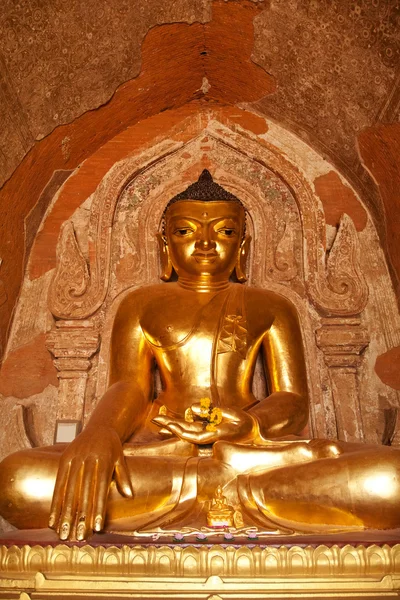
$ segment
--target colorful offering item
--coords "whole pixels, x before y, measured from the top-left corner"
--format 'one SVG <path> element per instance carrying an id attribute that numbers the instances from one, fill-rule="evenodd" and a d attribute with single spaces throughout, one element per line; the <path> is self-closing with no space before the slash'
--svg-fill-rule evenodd
<path id="1" fill-rule="evenodd" d="M 210 398 L 202 398 L 200 401 L 200 405 L 201 409 L 200 413 L 200 417 L 207 423 L 206 428 L 207 431 L 216 431 L 216 427 L 221 423 L 223 418 L 221 409 L 213 406 Z"/>

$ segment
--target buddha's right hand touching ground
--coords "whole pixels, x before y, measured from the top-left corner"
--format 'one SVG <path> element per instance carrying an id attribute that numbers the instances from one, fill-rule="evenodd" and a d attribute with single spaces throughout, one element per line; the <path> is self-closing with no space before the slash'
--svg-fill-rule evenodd
<path id="1" fill-rule="evenodd" d="M 111 481 L 113 477 L 120 493 L 126 497 L 132 497 L 133 493 L 120 439 L 115 429 L 104 427 L 87 427 L 73 442 L 69 444 L 61 457 L 55 487 L 49 521 L 49 526 L 57 532 L 61 540 L 83 540 L 88 538 L 94 531 L 99 532 L 104 526 L 107 500 Z"/>

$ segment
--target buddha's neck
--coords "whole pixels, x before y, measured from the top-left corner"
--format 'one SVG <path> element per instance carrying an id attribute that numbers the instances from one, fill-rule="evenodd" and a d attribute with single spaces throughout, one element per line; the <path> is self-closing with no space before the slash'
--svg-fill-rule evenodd
<path id="1" fill-rule="evenodd" d="M 187 278 L 180 276 L 178 279 L 178 283 L 182 288 L 198 292 L 214 292 L 223 290 L 228 288 L 230 284 L 229 280 L 226 279 L 222 280 L 217 280 L 210 278 Z"/>

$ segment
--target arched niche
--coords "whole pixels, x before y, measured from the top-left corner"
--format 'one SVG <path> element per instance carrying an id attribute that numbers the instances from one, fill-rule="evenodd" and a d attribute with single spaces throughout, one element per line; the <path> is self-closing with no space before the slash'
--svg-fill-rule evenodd
<path id="1" fill-rule="evenodd" d="M 371 357 L 377 350 L 377 337 L 370 323 L 377 313 L 387 333 L 379 338 L 380 348 L 388 347 L 390 329 L 398 318 L 391 304 L 385 315 L 379 304 L 378 284 L 368 272 L 363 251 L 377 244 L 376 234 L 371 223 L 363 236 L 357 233 L 350 218 L 344 214 L 339 229 L 328 244 L 323 208 L 305 168 L 298 167 L 295 152 L 284 152 L 278 143 L 252 133 L 210 113 L 190 118 L 181 124 L 180 136 L 168 131 L 150 147 L 130 154 L 117 162 L 104 174 L 95 191 L 63 224 L 57 250 L 57 267 L 53 274 L 47 303 L 39 311 L 51 311 L 56 320 L 47 335 L 47 346 L 54 357 L 60 380 L 57 397 L 56 418 L 86 420 L 107 384 L 109 338 L 114 315 L 122 298 L 136 287 L 158 282 L 158 254 L 154 236 L 159 227 L 167 200 L 194 181 L 203 168 L 209 168 L 216 181 L 241 198 L 249 213 L 248 228 L 253 238 L 248 284 L 272 289 L 290 299 L 299 313 L 308 368 L 311 409 L 310 431 L 315 436 L 372 441 L 376 424 L 368 425 L 368 416 L 378 409 L 375 397 L 383 388 L 371 373 L 369 339 L 374 339 Z M 365 407 L 360 396 L 368 385 L 371 402 Z M 389 404 L 398 401 L 395 392 L 384 388 Z M 311 162 L 321 159 L 307 147 Z M 349 414 L 352 419 L 352 430 L 345 429 Z M 380 253 L 380 268 L 382 274 L 386 267 Z M 55 428 L 52 420 L 46 427 Z"/>
<path id="2" fill-rule="evenodd" d="M 184 143 L 162 142 L 143 155 L 131 157 L 116 164 L 102 180 L 93 197 L 89 226 L 89 255 L 90 275 L 84 258 L 80 255 L 78 246 L 73 250 L 72 231 L 68 224 L 59 244 L 58 264 L 49 297 L 49 308 L 56 317 L 64 319 L 79 319 L 89 317 L 100 307 L 106 295 L 109 283 L 111 240 L 116 208 L 122 193 L 132 180 L 136 180 L 136 189 L 146 185 L 149 172 L 156 178 L 155 172 L 163 171 L 162 198 L 170 198 L 177 177 L 184 183 L 184 172 L 189 170 L 189 160 L 215 165 L 215 177 L 218 182 L 218 169 L 225 170 L 227 181 L 220 177 L 224 185 L 233 190 L 239 186 L 244 202 L 248 199 L 248 209 L 255 223 L 259 221 L 265 232 L 271 232 L 272 220 L 266 223 L 269 207 L 264 200 L 268 198 L 263 187 L 264 181 L 282 182 L 297 205 L 300 217 L 305 285 L 310 299 L 322 313 L 328 316 L 345 316 L 359 314 L 365 306 L 368 295 L 367 287 L 358 266 L 358 245 L 352 220 L 345 217 L 337 240 L 331 250 L 330 259 L 326 264 L 324 216 L 321 205 L 307 180 L 293 164 L 271 145 L 260 145 L 219 123 L 211 121 L 195 138 Z M 261 260 L 266 260 L 266 268 L 271 276 L 260 273 L 260 283 L 270 280 L 286 280 L 287 263 L 279 270 L 268 244 L 259 255 Z M 157 196 L 152 192 L 151 213 L 157 218 Z M 298 232 L 299 227 L 285 223 L 284 231 Z M 294 259 L 288 251 L 287 261 L 293 263 Z M 147 233 L 143 227 L 141 242 Z M 193 180 L 193 176 L 186 178 L 188 184 Z M 335 259 L 339 255 L 340 265 Z"/>

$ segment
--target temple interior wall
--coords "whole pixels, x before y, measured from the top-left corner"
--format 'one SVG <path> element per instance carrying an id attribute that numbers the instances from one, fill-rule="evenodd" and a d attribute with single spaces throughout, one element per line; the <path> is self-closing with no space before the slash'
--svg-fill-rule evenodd
<path id="1" fill-rule="evenodd" d="M 398 3 L 394 0 L 315 2 L 308 0 L 257 2 L 246 0 L 189 0 L 171 3 L 162 1 L 90 0 L 78 5 L 56 0 L 50 3 L 6 2 L 0 17 L 0 77 L 1 81 L 0 126 L 0 358 L 4 354 L 27 262 L 43 216 L 56 191 L 77 167 L 128 127 L 158 116 L 158 125 L 152 124 L 150 132 L 143 128 L 136 140 L 138 148 L 158 128 L 168 127 L 176 109 L 192 112 L 195 105 L 245 107 L 252 116 L 252 126 L 261 134 L 265 121 L 254 116 L 261 115 L 293 132 L 331 162 L 349 180 L 367 205 L 378 234 L 397 293 L 400 269 L 398 198 L 400 164 Z M 329 207 L 352 203 L 351 196 L 339 189 Z M 326 211 L 327 221 L 335 227 L 335 210 Z M 86 190 L 77 193 L 87 197 L 93 190 L 88 179 Z M 320 186 L 333 187 L 336 181 L 324 182 Z M 399 350 L 393 353 L 393 363 L 399 359 Z"/>
<path id="2" fill-rule="evenodd" d="M 159 264 L 155 233 L 160 230 L 163 210 L 169 199 L 197 178 L 204 167 L 210 169 L 216 181 L 241 198 L 249 214 L 247 228 L 253 240 L 248 269 L 248 284 L 274 290 L 292 300 L 300 317 L 307 367 L 311 409 L 308 435 L 366 442 L 400 444 L 397 422 L 398 392 L 392 376 L 392 349 L 400 345 L 400 322 L 396 298 L 382 246 L 367 206 L 342 173 L 302 140 L 273 122 L 247 111 L 229 108 L 177 113 L 163 132 L 156 128 L 138 148 L 137 141 L 143 125 L 133 126 L 103 146 L 70 175 L 53 196 L 34 241 L 27 265 L 0 376 L 3 425 L 0 431 L 1 457 L 21 448 L 53 444 L 57 419 L 86 421 L 107 385 L 109 343 L 113 317 L 122 297 L 134 288 L 159 282 Z M 257 367 L 254 386 L 260 396 L 265 390 L 262 367 Z M 148 133 L 152 131 L 151 118 L 146 124 Z"/>

